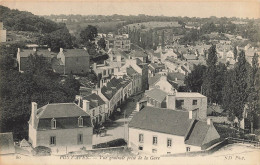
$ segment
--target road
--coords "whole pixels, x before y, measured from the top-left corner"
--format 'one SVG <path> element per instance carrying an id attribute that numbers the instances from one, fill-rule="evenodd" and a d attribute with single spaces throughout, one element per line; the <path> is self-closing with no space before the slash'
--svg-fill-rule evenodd
<path id="1" fill-rule="evenodd" d="M 92 140 L 92 144 L 95 145 L 100 143 L 104 143 L 110 141 L 121 138 L 124 139 L 128 140 L 128 123 L 132 117 L 135 112 L 134 111 L 136 107 L 136 102 L 141 99 L 141 94 L 132 97 L 127 100 L 125 105 L 123 106 L 122 107 L 121 111 L 124 112 L 125 110 L 125 119 L 124 117 L 124 113 L 121 114 L 123 115 L 117 116 L 116 115 L 116 120 L 112 122 L 106 123 L 104 123 L 107 129 L 107 135 L 102 137 L 95 134 L 94 133 Z"/>

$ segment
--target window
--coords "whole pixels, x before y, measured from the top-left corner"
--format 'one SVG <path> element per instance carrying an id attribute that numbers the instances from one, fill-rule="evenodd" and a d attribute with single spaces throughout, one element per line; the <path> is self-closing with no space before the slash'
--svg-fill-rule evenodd
<path id="1" fill-rule="evenodd" d="M 56 119 L 53 118 L 51 121 L 51 129 L 56 129 Z"/>
<path id="2" fill-rule="evenodd" d="M 144 139 L 142 138 L 144 138 L 143 135 L 144 134 L 139 134 L 139 142 L 143 142 Z"/>
<path id="3" fill-rule="evenodd" d="M 157 137 L 155 136 L 153 136 L 153 145 L 157 145 Z"/>
<path id="4" fill-rule="evenodd" d="M 50 139 L 50 145 L 56 145 L 56 136 L 51 136 Z"/>
<path id="5" fill-rule="evenodd" d="M 93 109 L 93 114 L 91 115 L 95 116 L 95 109 Z"/>
<path id="6" fill-rule="evenodd" d="M 143 146 L 139 146 L 138 148 L 139 150 L 143 150 Z"/>
<path id="7" fill-rule="evenodd" d="M 78 144 L 83 144 L 83 134 L 78 134 Z"/>
<path id="8" fill-rule="evenodd" d="M 167 142 L 167 147 L 171 147 L 172 145 L 172 139 L 169 139 L 168 137 Z"/>
<path id="9" fill-rule="evenodd" d="M 152 149 L 152 153 L 157 153 L 157 149 Z"/>
<path id="10" fill-rule="evenodd" d="M 189 152 L 190 151 L 190 147 L 186 147 L 186 152 Z"/>
<path id="11" fill-rule="evenodd" d="M 197 105 L 197 100 L 193 100 L 192 105 Z"/>
<path id="12" fill-rule="evenodd" d="M 78 119 L 78 125 L 79 127 L 83 127 L 83 118 L 80 116 Z"/>

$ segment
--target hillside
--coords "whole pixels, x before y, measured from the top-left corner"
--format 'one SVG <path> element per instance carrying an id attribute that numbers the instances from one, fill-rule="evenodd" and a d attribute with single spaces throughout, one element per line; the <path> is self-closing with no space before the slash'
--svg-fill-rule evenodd
<path id="1" fill-rule="evenodd" d="M 4 26 L 5 29 L 9 31 L 28 31 L 32 32 L 49 33 L 59 29 L 64 28 L 65 25 L 63 24 L 58 24 L 50 20 L 31 14 L 33 13 L 22 11 L 16 10 L 12 10 L 6 7 L 2 6 L 0 6 L 0 22 L 3 22 Z"/>

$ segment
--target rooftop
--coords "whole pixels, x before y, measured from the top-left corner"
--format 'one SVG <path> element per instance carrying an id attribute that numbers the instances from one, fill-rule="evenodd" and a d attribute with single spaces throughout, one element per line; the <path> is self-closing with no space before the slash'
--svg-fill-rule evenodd
<path id="1" fill-rule="evenodd" d="M 189 97 L 194 98 L 192 97 L 201 98 L 207 97 L 199 93 L 195 92 L 177 92 L 176 95 L 176 97 Z"/>
<path id="2" fill-rule="evenodd" d="M 90 109 L 94 108 L 101 105 L 105 104 L 105 103 L 102 98 L 98 95 L 94 93 L 91 94 L 87 96 L 83 96 L 83 99 L 86 100 L 90 101 Z M 96 99 L 97 103 L 95 101 Z"/>
<path id="3" fill-rule="evenodd" d="M 158 89 L 156 88 L 151 90 L 145 91 L 145 95 L 149 97 L 154 99 L 159 102 L 163 102 L 167 95 L 167 93 L 160 89 Z"/>
<path id="4" fill-rule="evenodd" d="M 64 52 L 65 57 L 76 57 L 89 56 L 88 52 L 86 51 L 88 50 L 82 49 L 63 49 L 63 54 Z"/>
<path id="5" fill-rule="evenodd" d="M 169 134 L 177 135 L 179 136 L 183 136 L 187 133 L 186 132 L 190 125 L 191 120 L 189 120 L 189 116 L 188 112 L 181 111 L 162 108 L 158 108 L 150 107 L 146 106 L 148 107 L 144 107 L 141 111 L 134 115 L 132 119 L 129 124 L 129 128 L 130 127 L 147 130 L 164 133 Z"/>

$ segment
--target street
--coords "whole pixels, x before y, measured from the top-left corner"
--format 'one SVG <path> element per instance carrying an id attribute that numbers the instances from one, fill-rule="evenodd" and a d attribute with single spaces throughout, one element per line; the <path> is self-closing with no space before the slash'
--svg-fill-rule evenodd
<path id="1" fill-rule="evenodd" d="M 133 96 L 126 101 L 125 105 L 123 105 L 121 110 L 122 112 L 122 114 L 117 116 L 115 121 L 108 122 L 103 124 L 106 128 L 107 130 L 107 134 L 104 136 L 100 136 L 96 134 L 93 134 L 92 143 L 94 145 L 101 143 L 103 143 L 117 139 L 121 139 L 120 138 L 128 140 L 128 124 L 129 120 L 133 117 L 134 111 L 136 107 L 136 102 L 141 99 L 141 95 L 143 94 L 139 94 L 135 96 Z M 124 116 L 124 110 L 125 112 L 125 119 Z"/>

